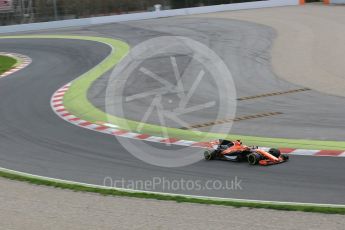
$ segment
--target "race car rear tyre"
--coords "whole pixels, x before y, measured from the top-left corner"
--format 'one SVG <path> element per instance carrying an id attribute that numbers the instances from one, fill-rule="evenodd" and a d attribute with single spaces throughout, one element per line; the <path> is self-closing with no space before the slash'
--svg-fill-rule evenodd
<path id="1" fill-rule="evenodd" d="M 261 158 L 260 154 L 256 153 L 252 153 L 250 154 L 249 154 L 247 158 L 248 162 L 250 165 L 254 165 L 258 164 L 261 159 Z"/>
<path id="2" fill-rule="evenodd" d="M 270 150 L 269 148 L 269 153 L 274 156 L 278 158 L 281 154 L 280 150 L 279 149 L 271 148 Z"/>
<path id="3" fill-rule="evenodd" d="M 207 160 L 213 160 L 215 157 L 215 151 L 207 150 L 204 152 L 204 159 Z"/>
<path id="4" fill-rule="evenodd" d="M 281 154 L 281 158 L 285 161 L 288 161 L 289 159 L 289 155 L 287 154 Z"/>

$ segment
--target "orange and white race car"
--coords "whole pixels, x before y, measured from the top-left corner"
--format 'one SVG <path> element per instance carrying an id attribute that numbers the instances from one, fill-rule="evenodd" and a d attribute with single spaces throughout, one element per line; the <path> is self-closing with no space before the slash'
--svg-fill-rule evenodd
<path id="1" fill-rule="evenodd" d="M 223 160 L 240 162 L 241 161 L 248 161 L 249 164 L 254 165 L 258 164 L 266 166 L 267 165 L 279 164 L 285 162 L 289 160 L 289 156 L 286 154 L 281 154 L 280 149 L 271 148 L 268 152 L 258 148 L 259 147 L 250 147 L 242 144 L 240 140 L 235 141 L 223 140 L 218 140 L 209 142 L 205 145 L 207 149 L 204 153 L 205 160 Z"/>

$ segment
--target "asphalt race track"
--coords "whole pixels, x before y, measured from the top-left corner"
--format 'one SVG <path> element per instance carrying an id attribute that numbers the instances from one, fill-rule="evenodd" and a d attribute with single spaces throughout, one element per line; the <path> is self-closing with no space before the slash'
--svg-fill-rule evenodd
<path id="1" fill-rule="evenodd" d="M 67 40 L 21 39 L 0 39 L 0 48 L 2 52 L 17 52 L 31 57 L 33 62 L 29 67 L 10 76 L 0 80 L 0 121 L 0 166 L 6 168 L 39 175 L 102 185 L 105 177 L 116 179 L 139 180 L 151 180 L 157 176 L 172 180 L 199 180 L 203 182 L 210 180 L 232 180 L 236 177 L 241 181 L 242 190 L 203 190 L 199 191 L 163 190 L 169 192 L 225 197 L 266 200 L 344 204 L 345 183 L 343 158 L 293 156 L 289 163 L 270 167 L 251 167 L 246 164 L 223 162 L 207 162 L 201 161 L 191 166 L 180 168 L 162 168 L 143 163 L 130 154 L 111 136 L 89 131 L 69 124 L 57 117 L 51 109 L 49 104 L 51 95 L 61 86 L 77 77 L 99 63 L 110 51 L 107 46 L 92 42 Z M 48 33 L 67 34 L 78 34 L 119 38 L 133 45 L 147 39 L 167 33 L 167 24 L 177 23 L 172 19 L 165 19 L 137 23 L 117 24 L 69 30 L 52 31 Z M 243 92 L 251 91 L 254 95 L 273 91 L 299 88 L 271 77 L 268 60 L 254 68 L 254 73 L 247 73 L 249 78 L 259 74 L 266 78 L 255 83 L 255 89 L 251 89 L 244 83 L 248 80 L 239 78 L 242 72 L 232 68 L 239 96 L 251 96 Z M 285 121 L 294 116 L 301 122 L 297 125 L 307 124 L 312 128 L 319 118 L 316 106 L 312 107 L 315 120 L 306 119 L 301 100 L 304 95 L 308 103 L 325 103 L 329 106 L 344 104 L 343 98 L 332 97 L 309 91 L 304 93 L 286 96 L 284 100 L 289 106 L 299 101 L 293 114 L 286 113 Z M 224 30 L 226 22 L 221 20 L 176 19 L 189 29 L 174 31 L 176 28 L 169 27 L 169 33 L 197 38 L 188 33 L 194 30 L 211 48 L 219 51 L 223 46 L 217 47 L 218 38 L 209 39 L 208 34 L 215 33 L 209 29 Z M 248 23 L 238 22 L 237 26 L 242 25 L 243 36 L 255 27 L 269 36 L 263 46 L 265 56 L 275 35 L 271 28 Z M 254 104 L 239 106 L 238 111 L 245 113 L 265 105 L 264 109 L 271 109 L 271 105 L 283 103 L 280 99 L 266 99 L 270 104 L 262 102 L 257 108 Z M 332 129 L 332 134 L 344 135 L 340 116 L 327 117 L 332 124 L 328 128 Z M 239 127 L 233 126 L 240 133 L 245 133 L 245 128 L 253 124 L 249 123 Z M 200 20 L 206 27 L 208 24 L 210 28 L 198 31 Z M 339 114 L 344 110 L 344 106 L 337 106 Z M 236 55 L 232 55 L 227 62 L 232 63 Z M 227 31 L 217 35 L 231 39 L 224 35 Z M 218 54 L 224 57 L 229 53 L 225 52 Z M 292 135 L 294 127 L 285 136 Z M 95 86 L 94 90 L 102 91 L 100 87 Z M 316 132 L 312 131 L 303 134 L 310 135 Z M 286 124 L 276 121 L 285 128 Z M 262 126 L 268 126 L 263 120 Z M 305 127 L 301 127 L 301 136 Z M 255 43 L 249 46 L 258 47 Z M 319 129 L 327 129 L 321 125 Z M 156 191 L 163 191 L 160 187 Z M 263 67 L 262 73 L 258 70 Z M 220 26 L 215 28 L 214 24 Z"/>

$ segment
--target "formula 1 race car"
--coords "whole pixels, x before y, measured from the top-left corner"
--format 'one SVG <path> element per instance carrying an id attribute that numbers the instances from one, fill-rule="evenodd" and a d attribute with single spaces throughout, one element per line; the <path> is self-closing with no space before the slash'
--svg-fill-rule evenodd
<path id="1" fill-rule="evenodd" d="M 223 160 L 240 162 L 241 161 L 248 161 L 249 164 L 254 165 L 258 164 L 266 166 L 267 165 L 279 164 L 288 161 L 289 157 L 287 154 L 281 154 L 280 150 L 272 148 L 267 152 L 257 147 L 250 147 L 242 144 L 240 140 L 235 141 L 223 140 L 218 140 L 209 142 L 205 145 L 207 149 L 204 153 L 205 160 Z"/>

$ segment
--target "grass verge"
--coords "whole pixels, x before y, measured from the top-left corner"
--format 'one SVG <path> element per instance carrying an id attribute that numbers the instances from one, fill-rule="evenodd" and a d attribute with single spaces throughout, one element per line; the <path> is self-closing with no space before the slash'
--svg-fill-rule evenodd
<path id="1" fill-rule="evenodd" d="M 57 180 L 44 179 L 33 176 L 29 176 L 19 173 L 18 174 L 0 170 L 0 176 L 7 179 L 30 183 L 36 185 L 41 185 L 70 190 L 78 192 L 87 192 L 110 196 L 114 196 L 129 197 L 151 199 L 166 201 L 173 201 L 183 203 L 190 203 L 214 205 L 218 205 L 236 207 L 242 207 L 279 210 L 288 211 L 297 211 L 318 213 L 331 214 L 338 214 L 345 215 L 345 207 L 333 207 L 324 205 L 304 204 L 294 204 L 267 202 L 256 202 L 248 200 L 239 201 L 228 199 L 197 198 L 197 197 L 178 195 L 161 194 L 156 193 L 128 191 L 119 190 L 112 188 L 104 188 L 88 186 L 76 183 L 61 182 Z"/>
<path id="2" fill-rule="evenodd" d="M 0 75 L 6 72 L 12 68 L 17 64 L 17 60 L 16 59 L 11 57 L 5 56 L 0 55 Z"/>

